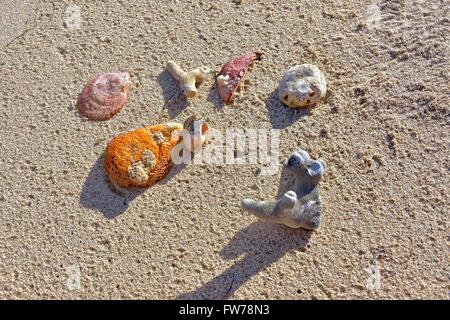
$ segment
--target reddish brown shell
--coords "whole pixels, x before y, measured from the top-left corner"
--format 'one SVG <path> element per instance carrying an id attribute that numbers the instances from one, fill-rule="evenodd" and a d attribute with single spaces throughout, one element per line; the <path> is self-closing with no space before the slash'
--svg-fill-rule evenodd
<path id="1" fill-rule="evenodd" d="M 126 103 L 127 97 L 127 92 L 128 88 L 131 84 L 128 73 L 104 73 L 89 81 L 81 93 L 77 102 L 77 106 L 80 112 L 90 120 L 100 121 L 109 119 L 121 110 Z"/>
<path id="2" fill-rule="evenodd" d="M 227 62 L 222 68 L 220 73 L 216 80 L 216 85 L 219 96 L 220 96 L 226 105 L 232 102 L 233 95 L 238 88 L 241 80 L 244 76 L 246 72 L 255 60 L 260 60 L 262 53 L 255 52 L 250 54 L 236 57 Z"/>

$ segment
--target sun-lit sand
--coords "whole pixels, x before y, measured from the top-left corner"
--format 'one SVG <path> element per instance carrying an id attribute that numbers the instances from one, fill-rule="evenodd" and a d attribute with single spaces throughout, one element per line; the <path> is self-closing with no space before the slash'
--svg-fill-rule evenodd
<path id="1" fill-rule="evenodd" d="M 261 299 L 448 298 L 449 90 L 449 12 L 445 2 L 417 0 L 387 1 L 278 1 L 111 1 L 4 1 L 0 2 L 1 139 L 0 148 L 0 299 L 40 298 Z M 279 169 L 272 175 L 263 175 L 259 164 L 192 164 L 174 167 L 163 181 L 148 189 L 117 193 L 110 188 L 102 167 L 102 155 L 111 137 L 133 128 L 170 121 L 182 122 L 195 113 L 215 129 L 279 129 Z M 289 188 L 290 180 L 280 164 L 297 148 L 305 149 L 312 157 L 326 160 L 328 167 L 320 187 L 324 206 L 321 229 L 313 233 L 258 221 L 255 217 L 240 212 L 240 199 L 272 200 Z M 80 115 L 75 101 L 88 80 L 99 72 L 129 72 L 134 84 L 126 106 L 109 121 L 91 122 Z M 278 82 L 289 67 L 304 63 L 316 64 L 326 76 L 328 96 L 310 113 L 285 107 L 278 98 Z M 230 57 L 262 50 L 266 54 L 246 75 L 247 83 L 242 99 L 229 106 L 220 103 L 212 78 Z M 198 96 L 186 101 L 179 92 L 177 83 L 165 69 L 168 60 L 175 60 L 185 71 L 206 65 L 214 71 L 198 89 Z"/>

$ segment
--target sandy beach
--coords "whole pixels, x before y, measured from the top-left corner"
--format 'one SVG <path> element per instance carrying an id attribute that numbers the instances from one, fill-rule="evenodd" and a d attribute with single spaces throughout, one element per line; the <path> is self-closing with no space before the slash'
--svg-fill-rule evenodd
<path id="1" fill-rule="evenodd" d="M 2 88 L 0 135 L 0 299 L 448 299 L 449 281 L 448 218 L 449 208 L 449 26 L 449 1 L 414 0 L 372 1 L 196 1 L 192 2 L 144 0 L 62 1 L 0 0 L 0 83 Z M 152 187 L 121 194 L 112 190 L 103 169 L 103 153 L 110 139 L 122 132 L 147 125 L 173 121 L 181 123 L 192 114 L 202 117 L 210 127 L 224 132 L 229 128 L 279 130 L 279 169 L 271 175 L 262 175 L 260 164 L 191 164 L 174 167 L 162 181 Z M 264 222 L 240 210 L 240 199 L 274 200 L 293 182 L 284 174 L 282 163 L 299 147 L 327 161 L 328 168 L 320 187 L 324 208 L 321 227 L 315 233 Z M 217 73 L 229 58 L 258 50 L 266 53 L 245 77 L 249 83 L 239 101 L 224 106 L 216 94 L 213 73 L 198 89 L 199 96 L 187 101 L 179 94 L 178 84 L 165 69 L 168 60 L 174 60 L 188 70 L 204 65 Z M 108 121 L 92 122 L 81 115 L 76 106 L 77 97 L 89 79 L 100 72 L 129 71 L 134 85 L 126 106 Z M 297 111 L 282 104 L 278 98 L 278 84 L 284 72 L 291 66 L 304 63 L 314 64 L 326 75 L 328 95 L 313 111 Z"/>

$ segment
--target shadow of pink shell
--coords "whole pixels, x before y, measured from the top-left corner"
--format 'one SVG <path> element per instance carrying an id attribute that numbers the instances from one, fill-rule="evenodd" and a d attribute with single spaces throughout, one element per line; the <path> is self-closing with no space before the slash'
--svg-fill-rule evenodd
<path id="1" fill-rule="evenodd" d="M 128 73 L 105 73 L 99 75 L 88 83 L 81 93 L 77 102 L 77 106 L 80 112 L 90 120 L 95 120 L 100 121 L 109 119 L 121 110 L 126 103 L 127 97 L 127 92 L 129 85 L 131 85 L 130 79 Z"/>
<path id="2" fill-rule="evenodd" d="M 216 85 L 218 93 L 221 98 L 226 105 L 232 102 L 233 95 L 238 88 L 241 80 L 249 68 L 255 60 L 260 60 L 262 54 L 257 52 L 251 54 L 240 56 L 233 58 L 229 61 L 223 66 L 219 75 L 216 80 Z"/>

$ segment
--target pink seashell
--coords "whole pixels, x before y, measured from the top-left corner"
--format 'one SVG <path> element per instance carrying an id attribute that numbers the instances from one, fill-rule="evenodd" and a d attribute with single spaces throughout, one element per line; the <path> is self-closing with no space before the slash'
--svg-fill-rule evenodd
<path id="1" fill-rule="evenodd" d="M 216 84 L 218 93 L 220 97 L 221 97 L 225 104 L 231 103 L 233 95 L 238 88 L 241 80 L 244 76 L 246 72 L 255 60 L 260 60 L 262 54 L 257 52 L 250 54 L 236 57 L 227 62 L 223 67 L 219 75 L 216 80 Z"/>
<path id="2" fill-rule="evenodd" d="M 80 95 L 77 102 L 77 106 L 81 113 L 90 120 L 100 121 L 109 119 L 121 110 L 126 103 L 128 87 L 131 85 L 130 79 L 128 73 L 104 73 L 89 81 L 89 82 L 83 90 Z"/>

